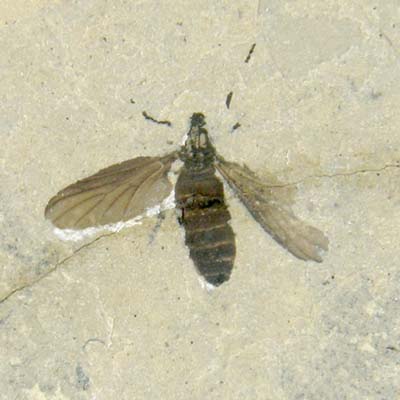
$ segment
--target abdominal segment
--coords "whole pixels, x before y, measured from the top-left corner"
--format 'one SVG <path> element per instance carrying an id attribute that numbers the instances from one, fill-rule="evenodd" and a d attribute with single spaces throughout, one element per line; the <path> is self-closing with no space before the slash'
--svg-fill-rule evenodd
<path id="1" fill-rule="evenodd" d="M 181 210 L 181 222 L 185 229 L 185 242 L 190 251 L 190 256 L 200 274 L 212 285 L 218 286 L 230 278 L 235 256 L 235 241 L 233 231 L 229 223 L 230 215 L 224 200 L 223 186 L 221 182 L 215 175 L 214 168 L 206 168 L 201 171 L 191 171 L 183 167 L 176 186 L 176 200 L 177 208 Z"/>

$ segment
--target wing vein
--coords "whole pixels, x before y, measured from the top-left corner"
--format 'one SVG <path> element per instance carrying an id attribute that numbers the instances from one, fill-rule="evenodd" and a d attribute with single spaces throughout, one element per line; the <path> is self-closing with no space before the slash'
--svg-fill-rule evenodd
<path id="1" fill-rule="evenodd" d="M 101 194 L 94 194 L 94 195 L 84 199 L 81 201 L 72 205 L 72 206 L 64 210 L 58 215 L 53 219 L 53 223 L 54 222 L 58 220 L 64 216 L 69 212 L 80 206 L 88 201 L 89 201 L 99 196 L 102 196 L 101 202 L 104 199 L 105 195 L 104 193 L 99 193 Z"/>
<path id="2" fill-rule="evenodd" d="M 156 174 L 165 169 L 164 165 L 161 162 L 161 165 L 159 169 L 149 175 L 142 181 L 140 185 L 138 185 L 136 189 L 132 194 L 132 195 L 124 209 L 123 214 L 124 215 L 126 215 L 127 209 L 128 211 L 129 206 L 137 193 L 141 186 L 145 184 L 148 180 L 149 179 Z"/>

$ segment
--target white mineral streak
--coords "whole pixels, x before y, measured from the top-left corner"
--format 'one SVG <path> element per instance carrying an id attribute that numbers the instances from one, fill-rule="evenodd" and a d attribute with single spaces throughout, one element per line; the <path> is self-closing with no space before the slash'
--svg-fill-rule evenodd
<path id="1" fill-rule="evenodd" d="M 175 207 L 175 193 L 173 189 L 168 197 L 167 197 L 158 205 L 146 209 L 145 213 L 127 221 L 121 221 L 116 223 L 93 227 L 80 230 L 70 229 L 64 229 L 54 228 L 54 233 L 60 240 L 67 241 L 79 241 L 91 236 L 93 236 L 101 232 L 107 231 L 112 232 L 118 232 L 123 229 L 136 225 L 141 224 L 141 220 L 146 217 L 151 217 L 156 215 L 165 210 L 171 209 Z"/>

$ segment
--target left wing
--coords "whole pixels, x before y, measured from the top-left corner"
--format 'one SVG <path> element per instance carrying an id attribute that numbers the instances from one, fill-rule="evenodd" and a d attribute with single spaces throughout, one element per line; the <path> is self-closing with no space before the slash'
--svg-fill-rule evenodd
<path id="1" fill-rule="evenodd" d="M 145 212 L 147 208 L 157 205 L 171 192 L 172 186 L 167 177 L 172 164 L 177 158 L 177 151 L 162 157 L 138 157 L 103 169 L 91 176 L 66 187 L 49 200 L 45 210 L 45 217 L 50 220 L 57 227 L 61 229 L 81 229 L 115 223 L 121 221 L 127 221 Z"/>

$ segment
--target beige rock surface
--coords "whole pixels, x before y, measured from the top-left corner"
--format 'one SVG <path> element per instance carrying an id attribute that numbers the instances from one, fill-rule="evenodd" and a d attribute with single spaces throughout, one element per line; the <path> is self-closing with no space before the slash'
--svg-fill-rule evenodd
<path id="1" fill-rule="evenodd" d="M 400 313 L 399 287 L 400 153 L 400 62 L 400 10 L 397 1 L 344 0 L 330 1 L 130 1 L 3 1 L 0 6 L 1 85 L 0 118 L 0 277 L 0 399 L 308 399 L 395 399 L 399 397 Z M 330 236 L 330 250 L 322 264 L 306 263 L 294 258 L 267 236 L 233 195 L 227 192 L 237 244 L 236 267 L 230 281 L 211 293 L 201 288 L 173 210 L 167 213 L 158 230 L 156 217 L 121 232 L 78 243 L 60 242 L 42 216 L 47 200 L 63 187 L 113 163 L 137 156 L 164 154 L 180 145 L 192 111 L 205 112 L 209 130 L 217 148 L 228 160 L 244 162 L 260 175 L 271 173 L 297 188 L 295 212 Z M 145 121 L 141 111 L 172 122 L 172 128 Z M 233 92 L 230 110 L 225 107 L 226 95 Z M 253 43 L 257 43 L 249 62 L 244 62 Z M 231 132 L 236 121 L 242 126 Z"/>

